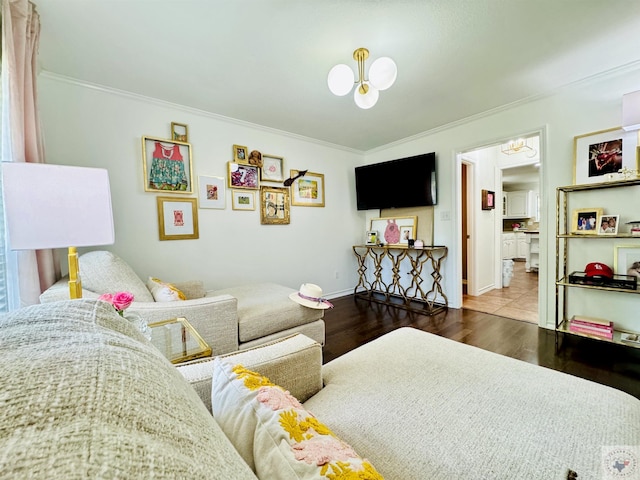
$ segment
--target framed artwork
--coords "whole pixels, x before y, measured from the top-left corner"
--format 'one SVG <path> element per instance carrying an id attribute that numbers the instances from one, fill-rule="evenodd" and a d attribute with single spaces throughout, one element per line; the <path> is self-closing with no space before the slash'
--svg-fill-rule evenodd
<path id="1" fill-rule="evenodd" d="M 598 231 L 598 235 L 618 235 L 619 215 L 613 215 L 603 214 L 598 217 L 597 221 Z"/>
<path id="2" fill-rule="evenodd" d="M 400 242 L 398 242 L 402 245 L 408 246 L 410 241 L 414 241 L 415 239 L 414 231 L 413 226 L 403 226 L 401 227 L 400 228 Z"/>
<path id="3" fill-rule="evenodd" d="M 251 191 L 243 190 L 232 190 L 232 210 L 255 210 L 255 192 Z"/>
<path id="4" fill-rule="evenodd" d="M 261 224 L 265 225 L 270 224 L 290 224 L 289 199 L 289 189 L 280 187 L 266 187 L 262 186 L 260 190 L 261 218 Z"/>
<path id="5" fill-rule="evenodd" d="M 407 239 L 403 239 L 404 235 L 408 234 L 410 238 L 417 232 L 417 216 L 406 216 L 404 217 L 375 218 L 370 220 L 370 230 L 375 230 L 382 233 L 379 234 L 378 240 L 388 245 L 408 245 Z"/>
<path id="6" fill-rule="evenodd" d="M 324 175 L 318 173 L 308 172 L 303 176 L 296 178 L 291 185 L 292 205 L 314 207 L 325 207 Z M 300 172 L 297 170 L 290 170 L 290 179 L 298 176 Z"/>
<path id="7" fill-rule="evenodd" d="M 188 125 L 179 123 L 173 122 L 171 124 L 171 139 L 175 141 L 188 142 Z"/>
<path id="8" fill-rule="evenodd" d="M 614 128 L 586 134 L 574 137 L 574 163 L 573 184 L 587 184 L 611 181 L 624 180 L 624 175 L 617 173 L 622 169 L 638 171 L 638 137 L 636 131 L 626 132 L 621 127 Z"/>
<path id="9" fill-rule="evenodd" d="M 198 199 L 200 208 L 224 209 L 226 205 L 226 191 L 224 178 L 220 177 L 208 176 L 201 175 L 198 177 L 199 191 Z"/>
<path id="10" fill-rule="evenodd" d="M 490 210 L 495 208 L 495 193 L 494 191 L 482 190 L 482 210 Z"/>
<path id="11" fill-rule="evenodd" d="M 233 145 L 233 148 L 234 162 L 239 163 L 248 163 L 248 148 L 245 146 L 237 145 Z"/>
<path id="12" fill-rule="evenodd" d="M 590 234 L 594 235 L 598 233 L 597 220 L 602 216 L 603 210 L 602 208 L 589 208 L 587 209 L 578 209 L 573 211 L 571 227 L 570 231 L 574 234 Z"/>
<path id="13" fill-rule="evenodd" d="M 191 143 L 169 140 L 155 137 L 143 136 L 142 141 L 143 176 L 144 190 L 148 192 L 165 192 L 193 194 L 192 159 Z"/>
<path id="14" fill-rule="evenodd" d="M 264 154 L 263 153 L 262 157 L 261 180 L 265 181 L 280 182 L 284 182 L 284 161 L 283 157 L 278 157 L 270 155 Z"/>
<path id="15" fill-rule="evenodd" d="M 193 198 L 157 197 L 159 236 L 159 240 L 174 240 L 199 239 L 197 208 L 197 200 Z"/>
<path id="16" fill-rule="evenodd" d="M 366 245 L 377 245 L 377 235 L 378 235 L 377 231 L 367 231 L 366 234 Z"/>
<path id="17" fill-rule="evenodd" d="M 619 245 L 621 246 L 615 246 L 614 265 L 614 272 L 619 275 L 631 275 L 640 277 L 640 247 L 636 245 L 634 246 L 629 245 L 627 246 Z M 640 278 L 637 279 L 640 283 Z"/>
<path id="18" fill-rule="evenodd" d="M 253 189 L 257 190 L 259 188 L 258 167 L 246 164 L 232 162 L 228 162 L 228 186 L 231 188 L 240 188 Z"/>

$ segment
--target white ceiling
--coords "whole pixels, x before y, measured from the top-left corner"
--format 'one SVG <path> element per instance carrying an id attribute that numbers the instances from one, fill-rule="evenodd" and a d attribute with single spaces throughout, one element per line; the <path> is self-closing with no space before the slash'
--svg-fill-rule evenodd
<path id="1" fill-rule="evenodd" d="M 119 89 L 364 151 L 399 140 L 488 110 L 550 92 L 559 86 L 640 60 L 640 0 L 168 0 L 34 0 L 41 17 L 40 65 L 43 71 Z M 343 62 L 355 67 L 351 52 L 360 46 L 370 49 L 372 59 L 390 55 L 398 65 L 398 81 L 381 95 L 377 105 L 368 111 L 356 107 L 351 96 L 335 97 L 328 90 L 325 77 L 332 66 Z"/>

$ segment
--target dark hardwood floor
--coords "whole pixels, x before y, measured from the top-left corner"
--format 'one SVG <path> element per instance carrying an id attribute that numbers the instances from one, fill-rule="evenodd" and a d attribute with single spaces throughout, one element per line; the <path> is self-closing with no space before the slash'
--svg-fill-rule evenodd
<path id="1" fill-rule="evenodd" d="M 559 336 L 559 349 L 556 349 L 555 333 L 534 324 L 469 310 L 449 309 L 434 316 L 428 316 L 355 298 L 351 295 L 332 300 L 335 308 L 325 311 L 326 343 L 323 350 L 325 363 L 392 330 L 405 326 L 413 327 L 480 348 L 577 376 L 619 389 L 640 399 L 640 349 L 627 347 L 570 335 Z"/>

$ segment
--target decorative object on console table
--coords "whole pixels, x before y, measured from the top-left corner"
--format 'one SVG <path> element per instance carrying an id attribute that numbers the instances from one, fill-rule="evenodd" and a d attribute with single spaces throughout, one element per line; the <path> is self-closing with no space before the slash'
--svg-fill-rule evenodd
<path id="1" fill-rule="evenodd" d="M 232 162 L 228 162 L 228 184 L 229 188 L 243 188 L 256 190 L 259 188 L 258 167 L 246 164 Z"/>
<path id="2" fill-rule="evenodd" d="M 12 250 L 34 250 L 54 248 L 68 248 L 69 284 L 69 293 L 71 299 L 82 298 L 82 288 L 78 262 L 77 247 L 109 245 L 115 242 L 109 178 L 107 170 L 103 169 L 35 163 L 13 162 L 2 162 L 2 185 L 9 246 Z"/>
<path id="3" fill-rule="evenodd" d="M 596 235 L 598 231 L 597 226 L 597 219 L 602 216 L 603 210 L 602 208 L 587 208 L 585 209 L 577 209 L 573 211 L 571 227 L 571 233 L 575 234 Z"/>
<path id="4" fill-rule="evenodd" d="M 374 230 L 372 230 L 366 232 L 366 245 L 377 245 L 378 236 L 378 232 Z"/>
<path id="5" fill-rule="evenodd" d="M 281 225 L 290 223 L 289 194 L 289 190 L 281 187 L 261 187 L 260 191 L 261 217 L 261 224 L 266 225 Z"/>
<path id="6" fill-rule="evenodd" d="M 638 140 L 637 132 L 628 132 L 619 127 L 609 129 L 581 135 L 574 137 L 574 170 L 573 181 L 574 185 L 625 180 L 618 172 L 624 168 L 638 171 Z"/>
<path id="7" fill-rule="evenodd" d="M 598 217 L 597 223 L 598 229 L 598 235 L 618 235 L 619 215 L 602 214 L 602 215 Z"/>
<path id="8" fill-rule="evenodd" d="M 245 146 L 237 145 L 233 144 L 233 154 L 234 162 L 244 164 L 248 164 L 248 148 Z"/>
<path id="9" fill-rule="evenodd" d="M 171 124 L 171 139 L 175 141 L 188 142 L 188 125 L 179 123 L 173 122 Z"/>
<path id="10" fill-rule="evenodd" d="M 414 232 L 413 227 L 409 226 L 405 226 L 400 228 L 400 239 L 399 243 L 408 247 L 409 245 L 409 241 L 414 239 Z"/>
<path id="11" fill-rule="evenodd" d="M 487 190 L 482 190 L 482 210 L 491 210 L 495 208 L 495 192 Z"/>
<path id="12" fill-rule="evenodd" d="M 198 177 L 199 183 L 199 191 L 198 202 L 200 208 L 225 209 L 226 203 L 226 191 L 224 178 L 220 177 L 208 176 L 201 175 Z"/>
<path id="13" fill-rule="evenodd" d="M 255 210 L 255 192 L 243 190 L 232 190 L 232 210 Z"/>
<path id="14" fill-rule="evenodd" d="M 266 154 L 262 155 L 261 181 L 280 182 L 284 181 L 284 158 Z"/>
<path id="15" fill-rule="evenodd" d="M 183 142 L 147 136 L 142 136 L 142 145 L 144 190 L 148 192 L 168 192 L 189 194 L 193 193 L 192 155 L 191 144 Z"/>
<path id="16" fill-rule="evenodd" d="M 325 201 L 324 174 L 317 173 L 306 171 L 290 170 L 290 178 L 294 178 L 291 187 L 291 204 L 296 206 L 315 207 L 325 207 Z"/>
<path id="17" fill-rule="evenodd" d="M 385 232 L 384 237 L 385 242 L 390 245 L 401 245 L 401 236 L 400 231 L 404 228 L 407 230 L 411 229 L 413 235 L 417 230 L 417 216 L 405 216 L 407 217 L 381 218 L 375 218 L 370 220 L 370 230 L 375 230 L 379 232 Z M 403 245 L 407 245 L 406 240 Z"/>
<path id="18" fill-rule="evenodd" d="M 159 240 L 175 240 L 198 239 L 199 236 L 196 198 L 157 197 L 159 236 Z"/>

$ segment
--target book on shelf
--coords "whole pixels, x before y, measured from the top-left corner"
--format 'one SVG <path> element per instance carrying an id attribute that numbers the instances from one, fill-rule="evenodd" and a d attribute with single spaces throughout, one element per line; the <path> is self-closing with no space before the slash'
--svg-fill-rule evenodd
<path id="1" fill-rule="evenodd" d="M 608 320 L 600 318 L 587 316 L 585 315 L 572 315 L 574 316 L 570 319 L 573 321 L 577 321 L 586 322 L 592 324 L 596 324 L 603 325 L 607 326 L 612 325 L 612 322 Z"/>
<path id="2" fill-rule="evenodd" d="M 608 324 L 604 325 L 599 324 L 595 324 L 578 320 L 571 320 L 570 324 L 585 326 L 583 327 L 598 329 L 602 329 L 613 330 L 613 322 L 609 322 Z"/>
<path id="3" fill-rule="evenodd" d="M 621 341 L 627 343 L 640 346 L 640 334 L 634 333 L 622 333 L 621 336 Z"/>
<path id="4" fill-rule="evenodd" d="M 585 327 L 580 325 L 576 325 L 571 323 L 568 329 L 573 332 L 586 334 L 600 337 L 609 339 L 613 339 L 613 329 L 609 330 L 610 329 L 598 329 Z"/>

